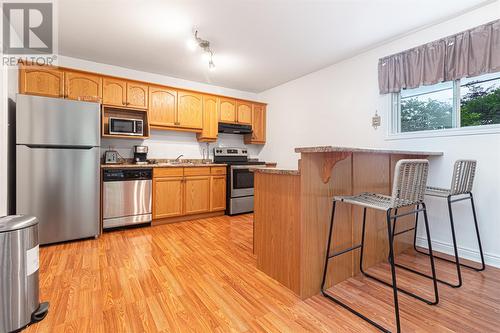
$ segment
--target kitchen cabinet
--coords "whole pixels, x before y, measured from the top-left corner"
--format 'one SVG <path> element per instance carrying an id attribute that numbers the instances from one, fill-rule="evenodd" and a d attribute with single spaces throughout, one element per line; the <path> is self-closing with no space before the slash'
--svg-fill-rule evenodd
<path id="1" fill-rule="evenodd" d="M 127 81 L 127 107 L 135 108 L 148 109 L 148 86 L 147 84 L 131 81 Z"/>
<path id="2" fill-rule="evenodd" d="M 185 128 L 191 128 L 202 129 L 202 124 L 203 120 L 202 113 L 203 115 L 202 104 L 202 95 L 197 93 L 182 91 L 178 91 L 177 96 L 178 94 L 177 118 L 178 126 Z"/>
<path id="3" fill-rule="evenodd" d="M 245 135 L 244 140 L 245 144 L 265 144 L 266 140 L 266 105 L 262 104 L 253 104 L 252 111 L 252 133 Z"/>
<path id="4" fill-rule="evenodd" d="M 219 121 L 221 122 L 230 123 L 236 123 L 237 118 L 236 113 L 236 100 L 234 99 L 224 97 L 220 97 L 219 117 Z"/>
<path id="5" fill-rule="evenodd" d="M 126 106 L 127 98 L 127 90 L 126 81 L 110 77 L 103 77 L 103 104 L 108 105 L 121 107 Z"/>
<path id="6" fill-rule="evenodd" d="M 48 66 L 28 65 L 21 63 L 19 69 L 19 93 L 24 94 L 28 94 L 52 97 L 64 97 L 64 72 L 57 68 Z"/>
<path id="7" fill-rule="evenodd" d="M 217 119 L 219 107 L 219 102 L 218 97 L 209 95 L 203 95 L 203 115 L 202 132 L 197 134 L 197 138 L 199 142 L 212 142 L 217 140 L 218 134 L 218 121 Z"/>
<path id="8" fill-rule="evenodd" d="M 205 213 L 210 211 L 210 176 L 192 176 L 190 177 L 185 177 L 185 191 L 184 196 L 185 208 L 184 212 L 186 215 L 191 214 Z"/>
<path id="9" fill-rule="evenodd" d="M 148 85 L 138 82 L 114 78 L 105 77 L 103 84 L 103 104 L 108 105 L 144 109 L 148 109 Z"/>
<path id="10" fill-rule="evenodd" d="M 102 77 L 98 75 L 91 74 L 83 72 L 66 70 L 64 72 L 64 97 L 68 99 L 79 100 L 92 101 L 96 101 L 101 102 L 102 98 Z"/>
<path id="11" fill-rule="evenodd" d="M 241 101 L 237 101 L 236 115 L 236 119 L 237 123 L 242 124 L 251 125 L 252 123 L 252 103 Z"/>
<path id="12" fill-rule="evenodd" d="M 177 118 L 177 92 L 176 90 L 158 86 L 149 86 L 149 120 L 151 125 L 156 126 L 176 126 Z"/>
<path id="13" fill-rule="evenodd" d="M 153 212 L 153 219 L 174 217 L 183 215 L 184 197 L 184 177 L 167 177 L 165 178 L 155 178 L 153 184 L 154 193 L 153 194 L 154 205 Z"/>
<path id="14" fill-rule="evenodd" d="M 115 113 L 119 111 L 121 116 L 138 116 L 134 112 L 144 112 L 138 118 L 143 119 L 148 137 L 150 127 L 157 129 L 196 132 L 198 142 L 215 142 L 218 137 L 218 122 L 251 125 L 254 129 L 254 136 L 245 136 L 245 143 L 265 144 L 265 105 L 223 96 L 217 96 L 136 81 L 68 68 L 41 65 L 31 65 L 21 62 L 19 66 L 19 93 L 24 94 L 29 94 L 60 98 L 93 101 L 101 101 L 104 107 Z M 106 132 L 106 116 L 104 116 L 102 136 L 113 136 Z M 122 136 L 126 138 L 134 137 Z"/>
<path id="15" fill-rule="evenodd" d="M 226 175 L 213 175 L 211 176 L 210 207 L 210 211 L 225 210 L 226 206 Z"/>
<path id="16" fill-rule="evenodd" d="M 195 166 L 195 167 L 153 168 L 153 220 L 163 219 L 163 221 L 170 218 L 177 219 L 181 217 L 188 219 L 190 215 L 202 214 L 209 214 L 224 211 L 226 206 L 226 167 Z"/>

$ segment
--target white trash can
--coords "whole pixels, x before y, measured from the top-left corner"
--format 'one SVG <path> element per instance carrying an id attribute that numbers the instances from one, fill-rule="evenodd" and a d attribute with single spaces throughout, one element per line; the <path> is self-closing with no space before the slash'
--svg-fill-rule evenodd
<path id="1" fill-rule="evenodd" d="M 38 230 L 38 222 L 35 217 L 19 215 L 0 217 L 0 332 L 8 332 L 17 331 L 32 323 L 42 320 L 48 312 L 48 303 L 39 303 L 39 253 Z"/>

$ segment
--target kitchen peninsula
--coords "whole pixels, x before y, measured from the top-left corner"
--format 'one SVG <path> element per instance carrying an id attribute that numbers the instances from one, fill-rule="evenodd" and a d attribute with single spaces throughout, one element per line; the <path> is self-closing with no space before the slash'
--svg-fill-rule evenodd
<path id="1" fill-rule="evenodd" d="M 258 268 L 290 289 L 303 299 L 319 293 L 323 269 L 328 229 L 332 204 L 333 195 L 350 195 L 363 192 L 373 192 L 390 195 L 392 184 L 394 168 L 398 160 L 403 159 L 427 158 L 433 156 L 441 156 L 442 152 L 434 152 L 323 146 L 294 149 L 301 156 L 298 170 L 270 169 L 255 169 L 254 251 L 257 257 Z M 360 242 L 361 232 L 362 209 L 339 203 L 336 210 L 335 235 L 331 251 L 348 248 Z M 364 263 L 366 268 L 386 260 L 388 251 L 385 219 L 383 212 L 368 210 Z M 331 286 L 359 273 L 359 250 L 332 259 L 337 269 L 328 273 L 327 285 Z M 397 253 L 405 250 L 412 244 L 413 234 L 411 232 L 397 237 L 394 248 Z M 413 216 L 398 219 L 397 230 L 412 226 Z"/>

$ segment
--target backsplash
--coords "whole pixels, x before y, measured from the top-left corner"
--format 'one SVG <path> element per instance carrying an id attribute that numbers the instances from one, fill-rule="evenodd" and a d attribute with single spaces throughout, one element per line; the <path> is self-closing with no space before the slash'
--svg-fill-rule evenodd
<path id="1" fill-rule="evenodd" d="M 101 141 L 101 149 L 102 153 L 109 149 L 117 150 L 123 158 L 132 158 L 133 154 L 132 149 L 134 145 L 144 145 L 149 147 L 148 159 L 173 159 L 182 154 L 184 159 L 199 159 L 203 157 L 203 151 L 207 149 L 207 143 L 200 143 L 196 141 L 196 134 L 188 132 L 162 131 L 152 130 L 150 138 L 144 140 L 103 138 Z M 261 146 L 244 144 L 242 135 L 228 134 L 219 134 L 219 138 L 217 142 L 209 143 L 209 158 L 213 158 L 213 148 L 218 146 L 229 147 L 247 147 L 250 158 L 257 158 L 262 148 Z"/>

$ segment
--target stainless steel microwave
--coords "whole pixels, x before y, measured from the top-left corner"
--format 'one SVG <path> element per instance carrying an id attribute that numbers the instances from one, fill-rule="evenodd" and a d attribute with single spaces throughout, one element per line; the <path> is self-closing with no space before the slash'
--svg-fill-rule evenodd
<path id="1" fill-rule="evenodd" d="M 143 120 L 139 119 L 119 118 L 113 117 L 109 117 L 109 133 L 112 134 L 124 135 L 139 136 L 144 136 L 143 125 Z"/>

